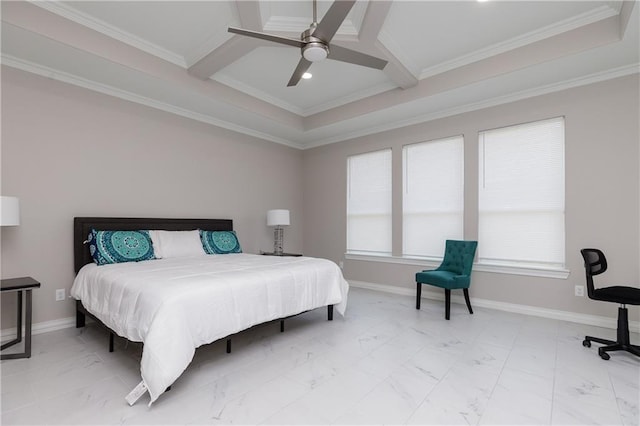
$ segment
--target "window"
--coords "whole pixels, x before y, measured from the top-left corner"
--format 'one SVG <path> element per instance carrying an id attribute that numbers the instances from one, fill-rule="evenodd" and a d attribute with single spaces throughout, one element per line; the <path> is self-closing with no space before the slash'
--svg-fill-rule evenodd
<path id="1" fill-rule="evenodd" d="M 390 149 L 348 157 L 347 174 L 347 251 L 368 254 L 391 254 L 392 250 L 392 152 Z"/>
<path id="2" fill-rule="evenodd" d="M 563 268 L 565 263 L 565 233 L 564 128 L 564 117 L 487 131 L 479 133 L 479 202 L 478 259 L 480 263 L 552 269 Z"/>
<path id="3" fill-rule="evenodd" d="M 463 239 L 464 182 L 464 143 L 462 135 L 450 138 L 408 145 L 403 148 L 403 256 L 414 256 L 442 257 L 446 239 Z"/>

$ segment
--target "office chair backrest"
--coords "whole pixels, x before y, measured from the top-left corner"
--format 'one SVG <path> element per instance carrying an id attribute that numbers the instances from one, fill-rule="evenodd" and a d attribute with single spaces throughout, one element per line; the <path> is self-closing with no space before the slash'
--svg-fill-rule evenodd
<path id="1" fill-rule="evenodd" d="M 584 259 L 588 294 L 589 297 L 592 298 L 594 290 L 593 276 L 603 273 L 607 270 L 607 263 L 605 255 L 601 250 L 592 248 L 585 248 L 580 251 Z"/>

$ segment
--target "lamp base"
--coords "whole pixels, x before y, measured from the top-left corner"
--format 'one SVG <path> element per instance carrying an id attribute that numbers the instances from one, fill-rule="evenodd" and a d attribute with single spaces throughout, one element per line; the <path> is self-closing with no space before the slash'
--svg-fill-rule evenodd
<path id="1" fill-rule="evenodd" d="M 281 256 L 283 255 L 283 228 L 280 226 L 276 226 L 274 230 L 274 255 Z"/>

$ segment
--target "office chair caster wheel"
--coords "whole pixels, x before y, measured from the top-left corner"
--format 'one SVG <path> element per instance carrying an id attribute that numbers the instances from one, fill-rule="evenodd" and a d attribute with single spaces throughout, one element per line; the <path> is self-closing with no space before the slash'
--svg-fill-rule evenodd
<path id="1" fill-rule="evenodd" d="M 605 352 L 600 349 L 599 350 L 599 356 L 604 360 L 608 360 L 610 359 L 610 355 L 609 354 Z"/>
<path id="2" fill-rule="evenodd" d="M 591 343 L 590 341 L 585 339 L 584 341 L 583 339 L 582 345 L 585 347 L 591 348 L 589 347 L 591 347 Z"/>

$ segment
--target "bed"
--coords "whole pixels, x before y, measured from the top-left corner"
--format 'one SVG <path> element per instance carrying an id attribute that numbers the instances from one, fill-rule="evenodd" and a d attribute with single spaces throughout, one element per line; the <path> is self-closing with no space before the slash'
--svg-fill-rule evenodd
<path id="1" fill-rule="evenodd" d="M 85 241 L 91 230 L 150 230 L 183 231 L 200 229 L 208 231 L 233 231 L 233 221 L 224 219 L 169 219 L 78 217 L 74 219 L 74 258 L 76 275 L 70 295 L 77 300 L 76 327 L 84 327 L 86 314 L 102 323 L 114 333 L 131 341 L 143 343 L 141 366 L 142 383 L 134 391 L 148 391 L 151 397 L 150 406 L 182 374 L 192 360 L 196 348 L 234 334 L 258 324 L 288 317 L 317 308 L 327 307 L 330 320 L 334 307 L 343 316 L 346 309 L 348 286 L 336 264 L 328 260 L 305 257 L 275 257 L 240 253 L 159 259 L 99 266 L 95 264 Z"/>

